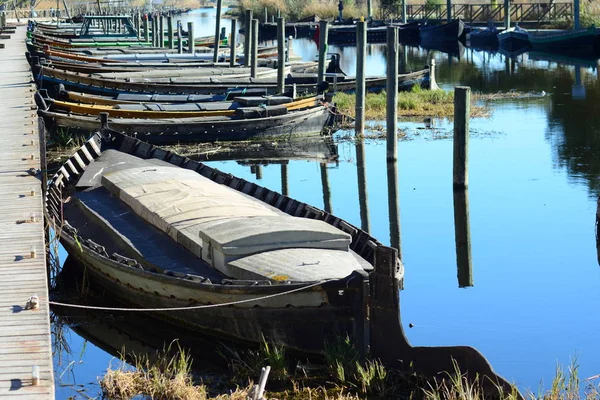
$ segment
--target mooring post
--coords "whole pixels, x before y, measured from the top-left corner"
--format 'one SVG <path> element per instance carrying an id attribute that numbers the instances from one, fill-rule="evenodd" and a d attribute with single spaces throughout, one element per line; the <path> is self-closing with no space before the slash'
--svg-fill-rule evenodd
<path id="1" fill-rule="evenodd" d="M 101 125 L 101 129 L 107 129 L 108 127 L 108 121 L 109 113 L 105 112 L 100 112 L 102 113 L 99 113 Z"/>
<path id="2" fill-rule="evenodd" d="M 267 24 L 268 22 L 268 8 L 266 7 L 264 7 L 264 24 Z"/>
<path id="3" fill-rule="evenodd" d="M 510 12 L 510 0 L 504 0 L 504 21 L 505 29 L 509 29 L 510 27 L 510 21 L 511 17 Z"/>
<path id="4" fill-rule="evenodd" d="M 286 164 L 281 164 L 281 192 L 282 194 L 287 196 L 289 192 L 288 189 L 288 165 Z"/>
<path id="5" fill-rule="evenodd" d="M 258 55 L 258 37 L 259 19 L 252 19 L 252 41 L 251 50 L 251 77 L 256 79 L 257 75 Z"/>
<path id="6" fill-rule="evenodd" d="M 459 288 L 469 287 L 473 286 L 473 276 L 471 251 L 470 230 L 468 192 L 466 189 L 454 189 L 454 211 L 455 233 L 456 254 L 457 264 L 457 275 Z"/>
<path id="7" fill-rule="evenodd" d="M 290 52 L 291 46 L 292 36 L 289 36 L 286 42 L 285 63 L 286 61 L 286 63 L 290 61 Z"/>
<path id="8" fill-rule="evenodd" d="M 387 79 L 386 90 L 387 102 L 386 113 L 387 141 L 387 161 L 393 161 L 397 160 L 397 122 L 398 116 L 397 107 L 398 85 L 398 28 L 387 26 Z"/>
<path id="9" fill-rule="evenodd" d="M 326 163 L 320 163 L 321 178 L 323 195 L 324 211 L 330 213 L 332 212 L 331 195 L 328 176 L 328 172 Z"/>
<path id="10" fill-rule="evenodd" d="M 281 94 L 284 93 L 285 87 L 285 78 L 284 74 L 285 64 L 285 18 L 280 17 L 277 21 L 277 47 L 278 51 L 277 78 L 277 93 Z"/>
<path id="11" fill-rule="evenodd" d="M 213 57 L 213 61 L 215 64 L 218 60 L 219 50 L 220 39 L 221 21 L 222 4 L 222 0 L 217 0 L 216 20 L 215 31 L 215 44 Z"/>
<path id="12" fill-rule="evenodd" d="M 192 55 L 195 51 L 195 43 L 194 36 L 195 38 L 194 31 L 194 23 L 192 22 L 188 22 L 188 53 L 192 53 Z"/>
<path id="13" fill-rule="evenodd" d="M 452 18 L 452 0 L 447 0 L 447 21 L 448 23 L 451 22 Z"/>
<path id="14" fill-rule="evenodd" d="M 361 18 L 361 20 L 357 22 L 356 29 L 357 56 L 356 73 L 356 101 L 355 112 L 356 116 L 355 123 L 355 136 L 364 136 L 365 116 L 365 94 L 366 90 L 365 75 L 366 41 L 366 27 L 367 23 Z"/>
<path id="15" fill-rule="evenodd" d="M 328 29 L 329 25 L 328 21 L 322 20 L 319 23 L 319 49 L 318 70 L 318 74 L 317 85 L 319 85 L 324 81 L 325 67 L 327 55 L 328 37 Z"/>
<path id="16" fill-rule="evenodd" d="M 236 65 L 236 48 L 237 44 L 236 41 L 237 23 L 237 19 L 232 19 L 231 22 L 231 30 L 230 51 L 230 66 L 232 67 Z"/>
<path id="17" fill-rule="evenodd" d="M 180 20 L 177 21 L 177 25 L 178 45 L 178 53 L 181 54 L 183 53 L 183 39 L 182 28 L 182 24 Z"/>
<path id="18" fill-rule="evenodd" d="M 368 21 L 372 21 L 372 0 L 367 0 L 367 15 Z"/>
<path id="19" fill-rule="evenodd" d="M 402 0 L 401 6 L 402 8 L 402 23 L 405 24 L 407 23 L 407 11 L 406 0 Z"/>
<path id="20" fill-rule="evenodd" d="M 175 45 L 174 40 L 173 18 L 170 14 L 167 18 L 168 41 L 169 43 L 168 48 L 170 49 L 174 49 Z"/>
<path id="21" fill-rule="evenodd" d="M 221 41 L 226 39 L 226 27 L 221 27 L 220 35 L 220 39 Z"/>
<path id="22" fill-rule="evenodd" d="M 148 15 L 144 15 L 143 21 L 144 39 L 145 43 L 149 43 L 150 41 L 149 31 L 148 20 Z"/>
<path id="23" fill-rule="evenodd" d="M 432 58 L 430 61 L 429 82 L 429 90 L 438 90 L 440 89 L 436 81 L 436 73 L 435 75 L 436 67 L 436 63 L 435 59 Z"/>
<path id="24" fill-rule="evenodd" d="M 245 23 L 244 51 L 244 64 L 247 68 L 251 66 L 251 54 L 252 32 L 252 26 L 253 14 L 252 10 L 246 10 Z"/>
<path id="25" fill-rule="evenodd" d="M 159 44 L 160 37 L 159 30 L 159 25 L 158 14 L 154 14 L 153 21 L 153 33 L 154 47 L 160 47 Z"/>
<path id="26" fill-rule="evenodd" d="M 165 47 L 164 42 L 165 42 L 164 29 L 164 18 L 161 13 L 159 21 L 159 42 L 160 40 L 159 46 L 160 48 L 164 48 Z"/>
<path id="27" fill-rule="evenodd" d="M 580 27 L 580 0 L 573 0 L 573 4 L 574 22 L 574 29 L 579 29 Z"/>
<path id="28" fill-rule="evenodd" d="M 356 146 L 357 177 L 358 185 L 359 202 L 361 222 L 361 229 L 367 232 L 370 232 L 370 225 L 368 205 L 367 177 L 366 168 L 364 142 L 363 137 L 357 137 L 355 142 Z"/>
<path id="29" fill-rule="evenodd" d="M 453 164 L 453 180 L 454 188 L 460 189 L 464 189 L 468 187 L 468 143 L 469 133 L 470 103 L 471 91 L 470 87 L 457 86 L 454 92 L 454 141 Z"/>

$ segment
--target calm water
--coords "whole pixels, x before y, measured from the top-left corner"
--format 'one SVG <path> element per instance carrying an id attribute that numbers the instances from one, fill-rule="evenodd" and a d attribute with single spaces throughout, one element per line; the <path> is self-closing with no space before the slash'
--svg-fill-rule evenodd
<path id="1" fill-rule="evenodd" d="M 600 301 L 600 274 L 595 237 L 596 201 L 600 191 L 600 84 L 596 72 L 586 60 L 550 60 L 541 55 L 527 54 L 512 59 L 466 49 L 460 56 L 408 47 L 406 69 L 417 69 L 433 56 L 438 64 L 438 82 L 447 90 L 458 84 L 470 85 L 475 90 L 490 93 L 514 89 L 546 96 L 490 102 L 491 118 L 471 120 L 469 203 L 473 286 L 458 288 L 452 182 L 452 140 L 447 138 L 452 128 L 451 121 L 437 119 L 435 129 L 425 129 L 422 123 L 400 121 L 409 138 L 398 143 L 398 175 L 402 252 L 406 273 L 404 290 L 401 294 L 402 321 L 413 345 L 471 345 L 482 351 L 498 372 L 523 388 L 536 390 L 542 379 L 548 386 L 558 362 L 566 364 L 576 355 L 583 378 L 598 374 L 600 315 L 596 312 Z M 289 195 L 320 208 L 330 201 L 333 213 L 357 225 L 361 226 L 355 143 L 345 140 L 337 140 L 338 161 L 326 164 L 330 198 L 324 198 L 322 166 L 323 147 L 305 152 L 314 159 L 291 160 L 287 164 Z M 66 328 L 71 353 L 62 352 L 61 364 L 55 356 L 58 399 L 76 395 L 79 386 L 95 382 L 103 373 L 113 356 Z M 390 230 L 384 141 L 367 140 L 364 146 L 370 232 L 384 243 L 390 244 Z M 270 164 L 257 168 L 233 160 L 214 162 L 213 166 L 278 191 L 282 188 L 282 165 Z M 385 74 L 385 48 L 374 44 L 369 51 L 369 74 Z M 342 68 L 353 75 L 355 49 L 331 46 L 330 51 L 342 54 Z M 313 58 L 317 47 L 305 40 L 294 40 L 294 51 L 305 59 Z M 189 13 L 185 18 L 203 21 L 215 11 Z M 212 34 L 209 22 L 198 35 Z M 88 395 L 97 392 L 97 387 L 88 385 Z M 97 319 L 85 325 L 94 327 Z"/>

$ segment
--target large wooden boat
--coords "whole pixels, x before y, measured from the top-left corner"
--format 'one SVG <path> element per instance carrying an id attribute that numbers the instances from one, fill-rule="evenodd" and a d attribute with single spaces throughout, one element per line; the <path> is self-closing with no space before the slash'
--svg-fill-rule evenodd
<path id="1" fill-rule="evenodd" d="M 426 24 L 420 27 L 420 37 L 422 42 L 432 43 L 436 42 L 453 41 L 459 40 L 462 36 L 465 29 L 465 26 L 462 20 L 458 19 L 450 22 L 436 25 Z"/>
<path id="2" fill-rule="evenodd" d="M 309 354 L 322 354 L 326 342 L 338 337 L 350 337 L 362 356 L 380 359 L 386 365 L 433 377 L 443 371 L 452 371 L 456 362 L 469 379 L 478 377 L 486 389 L 497 393 L 498 387 L 510 391 L 510 385 L 495 373 L 485 358 L 471 347 L 413 347 L 407 341 L 400 322 L 399 292 L 403 269 L 395 249 L 384 246 L 367 233 L 328 213 L 220 171 L 105 128 L 95 135 L 64 164 L 48 183 L 46 197 L 47 216 L 69 254 L 87 264 L 87 273 L 102 284 L 112 297 L 135 308 L 154 309 L 152 315 L 189 328 L 247 343 L 258 343 L 266 337 L 291 349 Z"/>
<path id="3" fill-rule="evenodd" d="M 574 30 L 527 31 L 527 38 L 533 50 L 546 52 L 561 53 L 568 55 L 582 55 L 595 56 L 597 52 L 597 36 L 596 28 L 592 26 L 593 27 Z"/>

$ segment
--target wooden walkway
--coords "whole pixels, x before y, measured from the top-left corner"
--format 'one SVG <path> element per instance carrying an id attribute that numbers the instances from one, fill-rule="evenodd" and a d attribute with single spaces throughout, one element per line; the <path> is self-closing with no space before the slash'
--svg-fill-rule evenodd
<path id="1" fill-rule="evenodd" d="M 36 112 L 33 108 L 34 87 L 29 66 L 24 56 L 25 50 L 26 26 L 19 26 L 11 39 L 0 41 L 6 45 L 0 52 L 0 399 L 54 399 L 46 263 L 44 247 L 43 199 L 40 180 L 26 172 L 31 168 L 40 169 L 40 153 L 38 129 Z M 32 294 L 37 294 L 41 304 L 38 310 L 25 309 L 27 301 Z M 32 368 L 35 364 L 39 367 L 41 380 L 37 386 L 32 386 Z M 35 246 L 35 258 L 31 257 Z"/>

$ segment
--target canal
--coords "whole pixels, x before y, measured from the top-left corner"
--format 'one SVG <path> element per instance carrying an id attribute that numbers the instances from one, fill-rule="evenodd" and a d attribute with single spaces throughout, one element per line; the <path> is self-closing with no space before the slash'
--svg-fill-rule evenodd
<path id="1" fill-rule="evenodd" d="M 470 172 L 468 196 L 472 268 L 466 283 L 458 280 L 452 181 L 452 120 L 433 118 L 433 126 L 428 128 L 422 120 L 400 121 L 399 126 L 407 134 L 398 144 L 398 179 L 401 250 L 406 273 L 401 299 L 402 320 L 407 336 L 413 345 L 468 345 L 479 349 L 489 360 L 497 372 L 523 389 L 537 391 L 541 381 L 548 388 L 558 363 L 567 365 L 576 357 L 581 379 L 600 373 L 597 364 L 600 354 L 595 335 L 600 331 L 600 317 L 596 311 L 600 301 L 600 272 L 595 234 L 597 198 L 600 193 L 600 83 L 594 61 L 557 59 L 543 54 L 522 54 L 513 58 L 464 48 L 452 54 L 407 46 L 406 69 L 418 69 L 434 57 L 438 66 L 437 81 L 445 91 L 456 85 L 470 85 L 473 91 L 488 94 L 516 92 L 514 96 L 486 96 L 490 117 L 472 119 L 469 153 Z M 394 235 L 390 223 L 385 140 L 368 138 L 364 141 L 365 163 L 357 166 L 357 146 L 350 131 L 339 131 L 332 145 L 321 143 L 305 147 L 301 155 L 236 160 L 214 161 L 210 165 L 280 192 L 285 185 L 291 197 L 324 209 L 329 203 L 333 213 L 360 227 L 367 217 L 371 234 L 387 245 Z M 80 390 L 91 396 L 98 393 L 97 377 L 102 376 L 108 365 L 118 363 L 105 349 L 108 344 L 89 342 L 79 335 L 57 316 L 54 327 L 62 336 L 62 350 L 54 355 L 58 399 L 77 395 Z M 369 75 L 385 74 L 385 46 L 371 45 L 367 62 Z M 183 17 L 201 25 L 200 35 L 212 34 L 210 23 L 214 10 L 195 10 Z M 330 51 L 341 54 L 341 67 L 349 74 L 354 74 L 355 48 L 330 46 Z M 293 41 L 294 52 L 304 59 L 314 59 L 317 45 L 304 38 Z M 361 169 L 366 173 L 366 201 L 361 201 L 358 188 Z M 80 323 L 91 330 L 102 321 L 90 318 Z"/>

